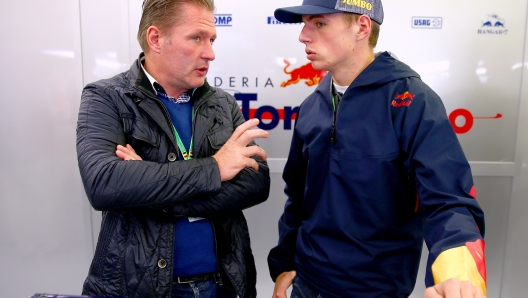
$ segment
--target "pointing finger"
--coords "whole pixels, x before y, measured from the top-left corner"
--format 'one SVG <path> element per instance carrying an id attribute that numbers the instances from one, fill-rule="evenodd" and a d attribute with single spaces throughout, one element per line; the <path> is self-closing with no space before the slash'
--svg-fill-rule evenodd
<path id="1" fill-rule="evenodd" d="M 235 141 L 237 145 L 242 146 L 246 146 L 252 141 L 256 138 L 268 138 L 270 133 L 261 129 L 254 129 L 252 130 L 248 130 L 241 134 L 237 140 Z"/>
<path id="2" fill-rule="evenodd" d="M 236 141 L 244 132 L 251 129 L 259 124 L 259 120 L 255 118 L 248 120 L 237 127 L 230 138 L 230 140 Z"/>

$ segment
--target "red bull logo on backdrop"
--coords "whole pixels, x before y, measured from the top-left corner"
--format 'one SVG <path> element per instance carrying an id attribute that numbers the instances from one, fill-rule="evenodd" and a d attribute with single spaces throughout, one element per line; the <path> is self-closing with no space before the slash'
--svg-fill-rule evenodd
<path id="1" fill-rule="evenodd" d="M 289 79 L 281 84 L 281 87 L 285 88 L 286 87 L 293 84 L 296 84 L 302 80 L 304 80 L 307 86 L 313 86 L 319 84 L 322 78 L 326 75 L 327 71 L 321 70 L 315 70 L 310 62 L 298 68 L 288 71 L 287 68 L 292 64 L 288 60 L 284 60 L 286 65 L 284 68 L 284 73 L 290 75 Z"/>

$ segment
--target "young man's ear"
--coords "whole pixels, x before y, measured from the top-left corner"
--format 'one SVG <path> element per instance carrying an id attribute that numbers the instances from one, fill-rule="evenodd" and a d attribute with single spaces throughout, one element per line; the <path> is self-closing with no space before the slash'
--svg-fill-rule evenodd
<path id="1" fill-rule="evenodd" d="M 367 16 L 366 15 L 362 15 L 357 19 L 356 23 L 359 29 L 358 30 L 357 34 L 358 40 L 368 39 L 370 35 L 372 28 L 372 23 L 371 19 Z"/>

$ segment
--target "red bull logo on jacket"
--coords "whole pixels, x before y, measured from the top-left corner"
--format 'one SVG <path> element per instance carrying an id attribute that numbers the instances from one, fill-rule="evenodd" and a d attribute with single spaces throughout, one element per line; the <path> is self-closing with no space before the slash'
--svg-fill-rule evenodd
<path id="1" fill-rule="evenodd" d="M 289 79 L 281 84 L 281 87 L 285 88 L 286 87 L 293 84 L 296 84 L 302 80 L 304 80 L 307 86 L 313 86 L 319 84 L 322 78 L 326 75 L 327 71 L 321 70 L 315 70 L 310 62 L 298 68 L 288 71 L 287 68 L 292 64 L 288 60 L 284 60 L 286 65 L 284 68 L 284 73 L 290 75 Z"/>
<path id="2" fill-rule="evenodd" d="M 415 96 L 407 91 L 405 91 L 405 92 L 401 94 L 397 94 L 391 103 L 392 106 L 397 107 L 409 106 L 412 102 Z"/>

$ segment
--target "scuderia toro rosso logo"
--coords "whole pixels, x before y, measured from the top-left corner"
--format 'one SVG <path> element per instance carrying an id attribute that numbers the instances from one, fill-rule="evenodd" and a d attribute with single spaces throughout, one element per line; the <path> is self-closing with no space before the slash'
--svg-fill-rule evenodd
<path id="1" fill-rule="evenodd" d="M 266 102 L 256 93 L 247 93 L 231 89 L 223 89 L 233 95 L 239 103 L 242 113 L 245 119 L 257 118 L 261 121 L 257 127 L 266 130 L 272 130 L 278 128 L 282 122 L 282 129 L 287 130 L 293 129 L 296 116 L 299 110 L 299 106 L 291 106 L 277 107 L 262 103 L 261 101 Z M 474 125 L 475 120 L 494 119 L 499 119 L 504 116 L 500 113 L 490 116 L 475 116 L 467 109 L 459 108 L 448 113 L 448 118 L 456 134 L 464 134 L 470 132 Z M 286 65 L 283 71 L 291 77 L 280 85 L 284 88 L 305 79 L 307 87 L 319 84 L 326 72 L 316 70 L 308 63 L 291 71 L 286 70 L 291 63 L 285 61 Z M 395 93 L 390 104 L 395 108 L 404 109 L 410 106 L 415 99 L 416 95 L 407 90 L 403 89 Z M 271 77 L 268 77 L 265 84 L 261 85 L 256 77 L 254 83 L 254 88 L 265 88 L 274 86 Z M 249 77 L 242 77 L 240 88 L 244 88 L 249 87 L 250 82 Z M 223 80 L 219 77 L 214 77 L 214 87 L 222 87 Z M 229 77 L 227 87 L 235 87 L 235 77 Z"/>

